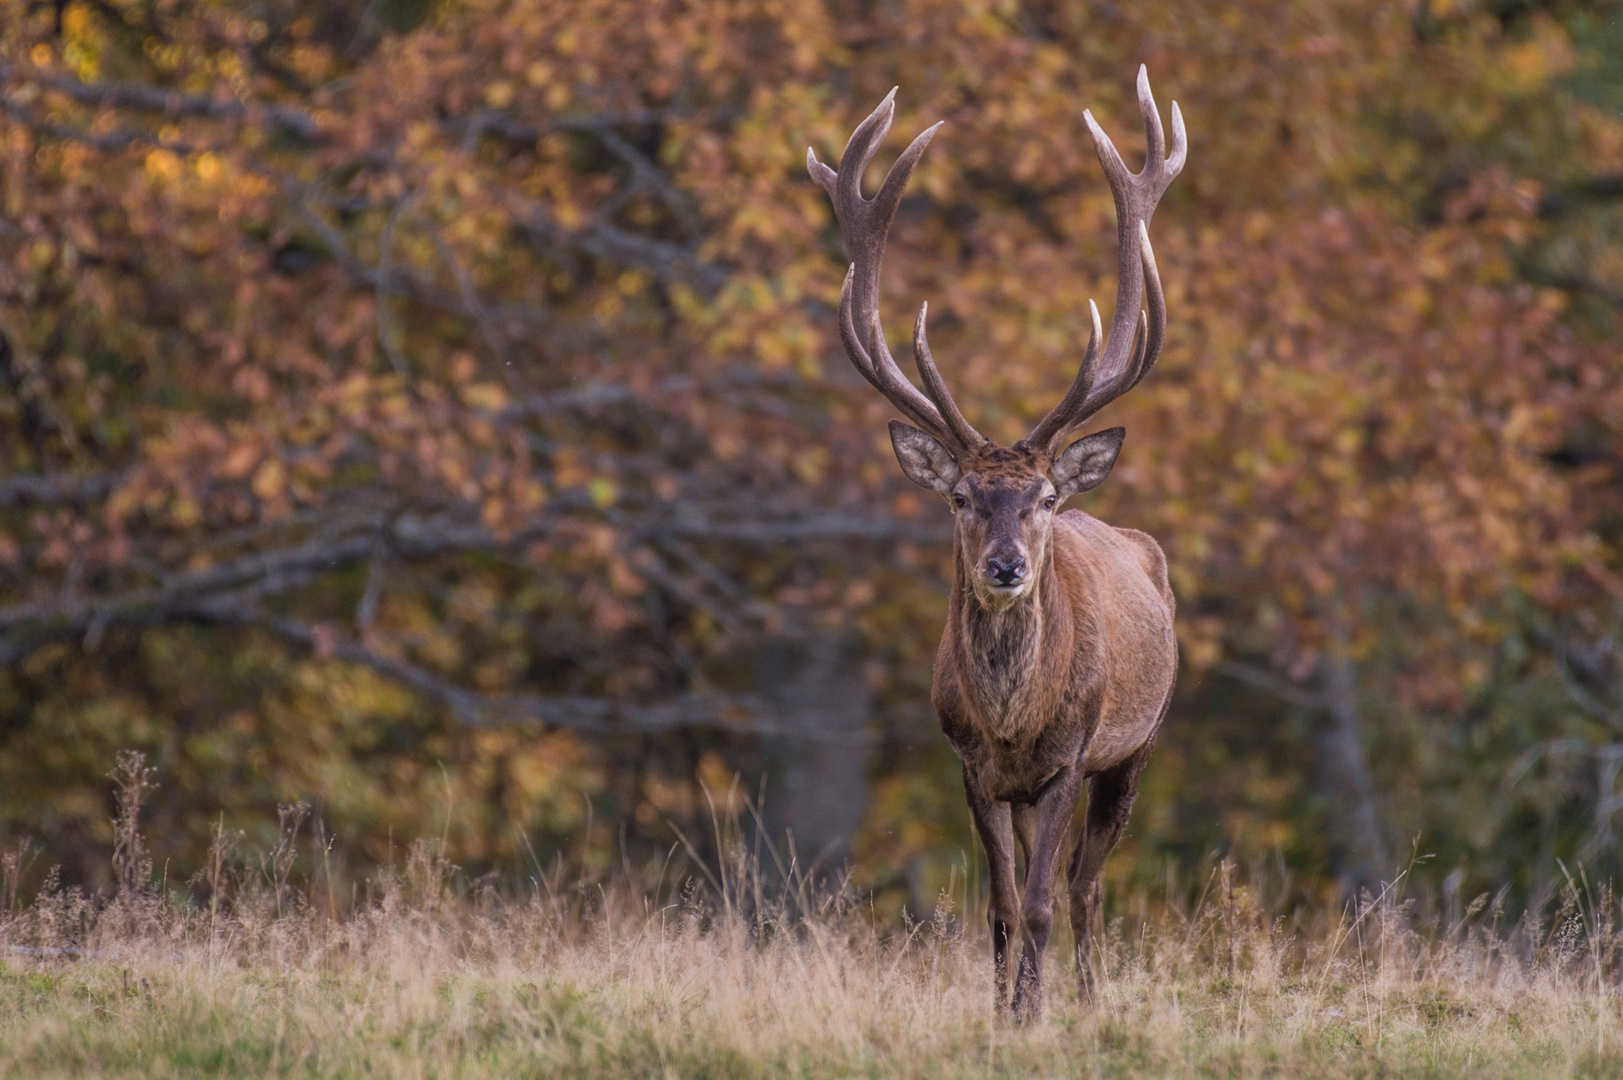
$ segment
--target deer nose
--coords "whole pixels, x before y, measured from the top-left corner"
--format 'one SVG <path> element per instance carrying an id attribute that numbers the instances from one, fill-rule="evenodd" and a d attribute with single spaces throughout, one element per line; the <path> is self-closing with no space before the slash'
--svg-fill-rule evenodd
<path id="1" fill-rule="evenodd" d="M 996 557 L 989 557 L 986 562 L 986 574 L 1002 586 L 1012 586 L 1023 580 L 1026 575 L 1026 561 L 1023 556 L 1015 555 L 1007 559 L 1000 559 Z"/>

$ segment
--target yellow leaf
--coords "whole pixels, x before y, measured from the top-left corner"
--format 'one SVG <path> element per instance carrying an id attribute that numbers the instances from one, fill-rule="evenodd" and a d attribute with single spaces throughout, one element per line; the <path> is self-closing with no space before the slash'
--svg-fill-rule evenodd
<path id="1" fill-rule="evenodd" d="M 181 175 L 183 167 L 179 157 L 172 152 L 164 149 L 154 149 L 147 154 L 144 163 L 146 170 L 151 174 L 164 180 L 172 180 Z"/>
<path id="2" fill-rule="evenodd" d="M 263 500 L 271 500 L 280 495 L 285 488 L 286 472 L 280 460 L 273 458 L 264 462 L 255 473 L 251 483 L 254 494 Z"/>
<path id="3" fill-rule="evenodd" d="M 465 387 L 462 391 L 463 400 L 469 406 L 490 411 L 500 411 L 507 403 L 506 391 L 502 386 L 492 383 L 477 383 Z"/>
<path id="4" fill-rule="evenodd" d="M 513 85 L 504 80 L 492 83 L 485 89 L 484 98 L 487 105 L 494 109 L 504 108 L 513 101 L 515 93 Z"/>

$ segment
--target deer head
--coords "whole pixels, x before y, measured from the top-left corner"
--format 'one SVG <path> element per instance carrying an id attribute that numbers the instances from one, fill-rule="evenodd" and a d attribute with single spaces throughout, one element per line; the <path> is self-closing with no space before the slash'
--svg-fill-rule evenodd
<path id="1" fill-rule="evenodd" d="M 1024 438 L 1008 448 L 991 443 L 968 423 L 948 392 L 930 352 L 926 335 L 927 304 L 922 306 L 914 327 L 914 358 L 923 386 L 922 392 L 901 372 L 884 339 L 878 309 L 880 271 L 886 240 L 907 180 L 940 124 L 920 134 L 893 165 L 873 200 L 861 196 L 860 180 L 892 124 L 895 90 L 854 131 L 834 172 L 807 150 L 808 172 L 830 195 L 851 262 L 842 290 L 839 316 L 842 341 L 857 371 L 912 422 L 890 421 L 891 440 L 902 469 L 913 483 L 940 493 L 954 510 L 956 547 L 965 577 L 982 604 L 1001 610 L 1034 593 L 1047 563 L 1053 516 L 1066 497 L 1096 487 L 1109 475 L 1126 433 L 1122 427 L 1099 431 L 1064 447 L 1065 440 L 1103 407 L 1135 386 L 1157 360 L 1167 326 L 1164 299 L 1147 230 L 1154 208 L 1186 160 L 1186 133 L 1177 103 L 1171 107 L 1173 141 L 1170 156 L 1145 69 L 1141 65 L 1137 86 L 1148 146 L 1147 162 L 1138 174 L 1129 172 L 1109 138 L 1087 111 L 1083 115 L 1114 196 L 1118 225 L 1118 294 L 1108 339 L 1103 335 L 1098 309 L 1090 300 L 1091 336 L 1066 396 Z"/>

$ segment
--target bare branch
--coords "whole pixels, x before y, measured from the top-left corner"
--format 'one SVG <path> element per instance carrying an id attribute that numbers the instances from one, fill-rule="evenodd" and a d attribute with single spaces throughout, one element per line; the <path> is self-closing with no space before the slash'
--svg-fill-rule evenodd
<path id="1" fill-rule="evenodd" d="M 1241 662 L 1226 660 L 1215 664 L 1211 670 L 1272 694 L 1291 704 L 1310 710 L 1322 711 L 1330 709 L 1330 701 L 1326 695 L 1308 690 L 1299 685 L 1281 678 L 1265 669 Z"/>
<path id="2" fill-rule="evenodd" d="M 409 366 L 399 350 L 390 318 L 387 286 L 393 279 L 392 265 L 394 233 L 400 217 L 409 202 L 409 195 L 397 200 L 386 221 L 379 240 L 380 251 L 377 275 L 378 289 L 375 303 L 377 328 L 379 342 L 396 374 L 403 379 L 409 378 Z"/>
<path id="3" fill-rule="evenodd" d="M 653 733 L 680 729 L 707 728 L 757 736 L 764 735 L 820 741 L 867 743 L 867 733 L 831 734 L 766 719 L 763 703 L 753 697 L 685 694 L 657 703 L 639 704 L 582 696 L 552 698 L 526 695 L 488 695 L 469 691 L 402 660 L 386 657 L 355 642 L 319 632 L 313 627 L 225 605 L 203 606 L 190 613 L 195 619 L 260 628 L 314 653 L 366 667 L 450 709 L 462 723 L 472 726 L 507 724 L 540 724 L 604 736 Z"/>
<path id="4" fill-rule="evenodd" d="M 696 237 L 702 232 L 701 224 L 687 196 L 682 192 L 643 154 L 612 129 L 606 127 L 596 132 L 601 143 L 630 167 L 639 186 L 653 192 L 672 214 L 688 238 Z"/>
<path id="5" fill-rule="evenodd" d="M 646 127 L 661 123 L 680 114 L 670 110 L 649 109 L 612 111 L 569 117 L 557 117 L 540 124 L 525 124 L 490 110 L 480 110 L 460 119 L 444 121 L 443 127 L 453 132 L 467 133 L 471 131 L 475 138 L 489 135 L 517 145 L 531 146 L 546 135 L 558 132 L 575 132 L 599 135 L 617 128 Z"/>
<path id="6" fill-rule="evenodd" d="M 46 121 L 19 102 L 10 97 L 0 97 L 0 109 L 9 114 L 38 134 L 91 147 L 105 152 L 117 152 L 136 145 L 158 145 L 157 134 L 125 129 L 115 129 L 110 131 L 95 133 Z M 195 149 L 188 144 L 171 144 L 167 146 L 179 153 L 190 153 Z"/>
<path id="7" fill-rule="evenodd" d="M 143 84 L 114 82 L 85 83 L 73 78 L 36 69 L 25 70 L 16 65 L 0 63 L 0 81 L 19 79 L 31 81 L 89 107 L 123 108 L 175 117 L 195 117 L 247 121 L 279 128 L 310 142 L 320 141 L 322 135 L 314 117 L 304 110 L 284 105 L 246 103 L 224 98 L 211 98 Z"/>
<path id="8" fill-rule="evenodd" d="M 691 249 L 641 236 L 600 220 L 576 230 L 567 229 L 557 223 L 541 204 L 531 200 L 514 199 L 526 229 L 538 246 L 571 246 L 602 260 L 642 270 L 666 284 L 679 283 L 695 287 L 706 296 L 718 293 L 729 277 L 729 272 L 718 264 L 702 259 Z"/>
<path id="9" fill-rule="evenodd" d="M 668 284 L 680 282 L 697 287 L 702 294 L 713 297 L 731 276 L 725 267 L 699 257 L 691 248 L 654 240 L 600 220 L 573 231 L 558 225 L 540 203 L 521 201 L 526 230 L 539 246 L 573 247 L 595 258 L 642 271 Z M 129 129 L 98 133 L 58 125 L 42 119 L 11 96 L 0 97 L 0 109 L 16 117 L 38 133 L 111 152 L 139 145 L 160 145 L 179 154 L 194 154 L 206 148 L 188 143 L 160 142 L 157 134 Z M 289 195 L 307 200 L 298 207 L 344 268 L 367 282 L 393 291 L 399 278 L 386 278 L 369 269 L 352 254 L 342 235 L 309 207 L 308 200 L 315 194 L 313 186 L 262 168 L 261 172 L 278 180 Z M 412 283 L 411 296 L 448 310 L 458 310 L 427 283 Z M 226 114 L 247 116 L 251 110 L 238 106 L 235 112 L 220 103 L 209 103 Z M 202 108 L 201 99 L 182 95 L 178 100 L 188 108 Z M 374 164 L 391 165 L 392 155 L 384 154 Z M 8 69 L 0 64 L 0 80 Z M 67 81 L 82 89 L 90 85 Z M 153 90 L 163 96 L 169 92 Z"/>
<path id="10" fill-rule="evenodd" d="M 0 506 L 11 506 L 27 504 L 75 504 L 92 502 L 106 496 L 123 478 L 123 473 L 101 473 L 97 474 L 63 474 L 44 476 L 13 476 L 0 480 Z"/>
<path id="11" fill-rule="evenodd" d="M 474 321 L 494 359 L 506 362 L 506 349 L 487 310 L 478 297 L 470 274 L 457 259 L 455 253 L 438 230 L 430 226 L 426 230 L 441 261 L 455 281 L 466 315 Z"/>
<path id="12" fill-rule="evenodd" d="M 1553 272 L 1530 269 L 1524 273 L 1532 283 L 1558 289 L 1592 296 L 1618 308 L 1623 308 L 1623 289 L 1581 272 Z"/>
<path id="13" fill-rule="evenodd" d="M 1604 202 L 1623 198 L 1623 172 L 1597 174 L 1550 187 L 1543 194 L 1538 205 L 1539 216 L 1546 218 L 1556 218 L 1575 212 L 1585 203 Z"/>

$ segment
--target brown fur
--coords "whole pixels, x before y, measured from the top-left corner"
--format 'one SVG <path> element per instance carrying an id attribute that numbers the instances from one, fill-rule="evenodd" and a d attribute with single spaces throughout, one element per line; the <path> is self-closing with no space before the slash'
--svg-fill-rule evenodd
<path id="1" fill-rule="evenodd" d="M 1006 1001 L 1009 937 L 1020 926 L 1023 946 L 1014 1004 L 1017 1014 L 1030 1015 L 1039 1008 L 1042 957 L 1052 925 L 1053 881 L 1059 853 L 1086 779 L 1090 793 L 1086 826 L 1072 856 L 1069 877 L 1079 983 L 1085 995 L 1091 991 L 1089 943 L 1104 858 L 1119 840 L 1175 679 L 1174 603 L 1161 550 L 1150 536 L 1134 530 L 1116 529 L 1077 510 L 1051 516 L 1029 513 L 1041 500 L 1008 498 L 990 518 L 979 511 L 997 496 L 1051 491 L 1042 454 L 996 448 L 965 461 L 965 481 L 981 498 L 957 513 L 949 619 L 939 649 L 931 697 L 944 731 L 962 760 L 968 799 L 988 854 L 992 884 L 991 912 L 999 1007 Z M 1009 538 L 1016 531 L 1033 565 L 1034 587 L 1000 611 L 981 600 L 984 552 Z M 1016 907 L 1012 837 L 1018 830 L 1027 865 L 1024 903 Z"/>

